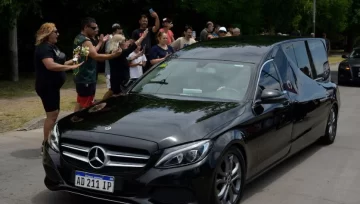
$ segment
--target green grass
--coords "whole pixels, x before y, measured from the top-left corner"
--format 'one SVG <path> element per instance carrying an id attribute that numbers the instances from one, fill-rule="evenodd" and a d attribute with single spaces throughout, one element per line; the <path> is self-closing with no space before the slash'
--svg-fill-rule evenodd
<path id="1" fill-rule="evenodd" d="M 0 81 L 0 99 L 7 98 L 14 98 L 32 96 L 36 96 L 35 87 L 35 78 L 34 74 L 30 74 L 25 75 L 21 75 L 19 81 L 20 82 L 4 81 Z M 66 81 L 62 88 L 63 89 L 75 88 L 75 85 L 73 81 L 73 74 L 71 73 L 67 73 Z M 99 74 L 98 79 L 98 84 L 105 84 L 106 82 L 105 76 L 103 74 Z"/>
<path id="2" fill-rule="evenodd" d="M 35 80 L 34 76 L 28 75 L 26 76 L 21 76 L 19 82 L 0 81 L 0 133 L 10 131 L 19 128 L 29 121 L 40 116 L 46 116 L 40 99 L 35 92 L 34 84 Z M 60 104 L 60 111 L 73 111 L 76 101 L 76 92 L 74 89 L 75 85 L 73 81 L 73 76 L 70 72 L 67 76 L 67 79 L 61 91 Z M 100 86 L 97 87 L 95 99 L 101 100 L 101 99 L 108 89 L 104 85 L 106 82 L 105 78 L 103 74 L 99 74 L 98 83 Z"/>
<path id="3" fill-rule="evenodd" d="M 339 63 L 344 60 L 341 56 L 342 55 L 332 55 L 334 56 L 329 56 L 328 59 L 329 59 L 329 63 L 332 64 Z"/>

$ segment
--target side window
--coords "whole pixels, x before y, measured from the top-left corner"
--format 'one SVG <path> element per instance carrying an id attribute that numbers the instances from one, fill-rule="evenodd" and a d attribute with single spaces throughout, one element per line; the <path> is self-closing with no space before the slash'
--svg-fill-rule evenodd
<path id="1" fill-rule="evenodd" d="M 328 67 L 329 67 L 328 62 L 327 54 L 325 46 L 320 40 L 309 40 L 308 43 L 309 49 L 312 56 L 313 62 L 315 67 L 316 77 L 313 78 L 324 77 L 324 73 L 326 76 L 326 74 Z"/>
<path id="2" fill-rule="evenodd" d="M 296 61 L 295 53 L 292 43 L 285 43 L 287 44 L 283 44 L 282 47 L 287 56 L 296 64 L 297 64 L 297 59 Z"/>
<path id="3" fill-rule="evenodd" d="M 267 89 L 273 89 L 277 90 L 282 91 L 281 86 L 280 79 L 277 72 L 273 62 L 269 62 L 265 64 L 261 72 L 259 82 L 259 86 L 262 90 Z"/>
<path id="4" fill-rule="evenodd" d="M 297 60 L 297 64 L 300 69 L 303 73 L 311 78 L 315 78 L 313 76 L 311 67 L 308 55 L 306 48 L 305 42 L 303 41 L 297 41 L 299 42 L 294 42 L 293 44 L 296 60 Z"/>
<path id="5" fill-rule="evenodd" d="M 297 79 L 295 74 L 293 70 L 288 61 L 288 59 L 282 49 L 278 49 L 278 50 L 275 56 L 274 61 L 279 72 L 280 76 L 281 79 L 283 83 L 282 85 L 283 89 L 290 92 L 297 93 Z"/>

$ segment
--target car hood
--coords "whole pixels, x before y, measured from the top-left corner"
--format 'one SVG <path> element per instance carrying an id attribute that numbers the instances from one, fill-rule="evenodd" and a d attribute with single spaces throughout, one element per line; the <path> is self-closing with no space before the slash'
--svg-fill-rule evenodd
<path id="1" fill-rule="evenodd" d="M 154 142 L 158 143 L 159 148 L 166 147 L 201 139 L 208 134 L 238 116 L 245 111 L 242 103 L 230 102 L 198 101 L 188 100 L 167 99 L 135 94 L 130 95 L 115 97 L 105 101 L 106 107 L 101 110 L 92 113 L 92 108 L 70 115 L 59 121 L 59 129 L 61 133 L 79 131 L 87 131 L 110 134 L 135 138 Z M 71 118 L 75 115 L 83 119 L 76 123 Z"/>

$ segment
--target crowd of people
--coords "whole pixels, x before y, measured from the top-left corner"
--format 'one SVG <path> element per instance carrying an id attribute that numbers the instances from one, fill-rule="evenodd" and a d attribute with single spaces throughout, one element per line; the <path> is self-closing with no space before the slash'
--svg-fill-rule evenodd
<path id="1" fill-rule="evenodd" d="M 74 74 L 74 81 L 77 93 L 76 104 L 73 110 L 76 112 L 89 107 L 95 103 L 95 97 L 98 74 L 98 62 L 105 61 L 105 73 L 108 90 L 102 99 L 120 95 L 124 91 L 126 84 L 129 80 L 138 78 L 153 65 L 162 61 L 169 55 L 187 46 L 197 42 L 195 33 L 190 25 L 184 28 L 183 36 L 176 39 L 172 30 L 173 26 L 172 21 L 168 18 L 162 19 L 162 28 L 160 28 L 161 24 L 158 14 L 152 10 L 149 15 L 155 19 L 155 25 L 151 26 L 148 25 L 148 16 L 142 15 L 139 19 L 139 28 L 132 32 L 130 39 L 127 39 L 120 24 L 116 23 L 112 25 L 112 33 L 108 35 L 99 34 L 99 28 L 95 19 L 89 17 L 82 20 L 81 27 L 81 31 L 75 38 L 73 44 L 74 53 L 72 59 L 67 61 L 64 53 L 60 51 L 56 45 L 59 33 L 54 23 L 44 23 L 37 32 L 36 37 L 35 61 L 36 75 L 36 91 L 41 100 L 46 113 L 46 117 L 43 130 L 44 138 L 42 145 L 42 149 L 58 117 L 60 109 L 60 90 L 65 81 L 65 71 L 72 70 Z M 211 22 L 207 22 L 205 27 L 200 34 L 200 41 L 208 40 L 213 38 L 240 35 L 240 30 L 237 28 L 227 28 L 215 25 Z M 75 116 L 71 119 L 78 121 L 82 119 Z M 153 44 L 154 37 L 158 42 Z"/>

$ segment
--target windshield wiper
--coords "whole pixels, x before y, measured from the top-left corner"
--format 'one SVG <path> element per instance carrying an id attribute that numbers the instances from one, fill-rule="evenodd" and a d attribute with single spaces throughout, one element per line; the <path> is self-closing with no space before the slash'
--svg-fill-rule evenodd
<path id="1" fill-rule="evenodd" d="M 136 91 L 132 91 L 128 93 L 132 94 L 136 94 L 147 97 L 152 98 L 161 98 L 157 96 L 156 96 L 153 94 L 148 93 L 144 93 Z"/>
<path id="2" fill-rule="evenodd" d="M 148 84 L 152 83 L 159 84 L 163 84 L 167 85 L 169 83 L 165 81 L 167 80 L 163 79 L 163 80 L 155 81 L 149 81 Z"/>

